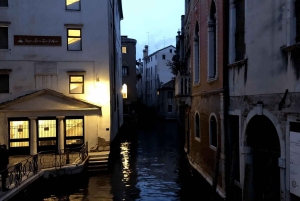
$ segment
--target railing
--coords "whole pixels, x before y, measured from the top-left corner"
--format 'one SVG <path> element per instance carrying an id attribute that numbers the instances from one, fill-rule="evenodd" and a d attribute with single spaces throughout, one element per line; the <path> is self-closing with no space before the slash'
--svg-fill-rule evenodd
<path id="1" fill-rule="evenodd" d="M 67 149 L 63 149 L 56 151 L 44 151 L 29 157 L 4 170 L 0 172 L 2 181 L 2 175 L 7 175 L 6 182 L 6 188 L 12 189 L 20 185 L 24 181 L 32 176 L 36 174 L 43 169 L 51 168 L 60 169 L 63 167 L 74 164 L 82 164 L 88 155 L 88 142 L 79 147 Z"/>

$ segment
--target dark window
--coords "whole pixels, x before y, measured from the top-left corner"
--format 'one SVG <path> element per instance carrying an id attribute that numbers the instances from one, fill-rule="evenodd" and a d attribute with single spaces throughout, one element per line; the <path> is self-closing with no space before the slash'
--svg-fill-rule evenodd
<path id="1" fill-rule="evenodd" d="M 171 52 L 169 53 L 172 53 L 172 49 L 168 50 Z"/>
<path id="2" fill-rule="evenodd" d="M 66 10 L 77 10 L 77 11 L 81 10 L 81 0 L 66 0 Z"/>
<path id="3" fill-rule="evenodd" d="M 168 95 L 167 93 L 168 98 L 173 98 L 173 91 L 168 91 Z"/>
<path id="4" fill-rule="evenodd" d="M 216 44 L 217 46 L 216 39 L 217 35 L 216 34 L 216 6 L 214 1 L 213 0 L 211 5 L 210 12 L 210 17 L 208 26 L 209 30 L 208 32 L 209 36 L 209 50 L 208 54 L 209 58 L 209 79 L 217 77 L 216 76 L 216 54 Z"/>
<path id="5" fill-rule="evenodd" d="M 0 74 L 0 93 L 9 93 L 9 74 Z"/>
<path id="6" fill-rule="evenodd" d="M 83 94 L 84 92 L 84 76 L 80 75 L 70 75 L 70 81 L 69 83 L 70 87 L 69 91 L 70 89 L 70 94 Z"/>
<path id="7" fill-rule="evenodd" d="M 0 27 L 0 49 L 8 49 L 8 27 Z"/>
<path id="8" fill-rule="evenodd" d="M 236 27 L 235 40 L 235 44 L 236 56 L 235 61 L 239 61 L 244 59 L 245 51 L 245 44 L 244 40 L 245 32 L 245 1 L 243 0 L 237 0 L 235 1 L 236 7 Z"/>
<path id="9" fill-rule="evenodd" d="M 70 51 L 81 51 L 82 49 L 82 42 L 81 33 L 81 29 L 67 29 L 67 33 L 68 41 L 67 49 Z"/>
<path id="10" fill-rule="evenodd" d="M 195 137 L 200 138 L 200 119 L 198 114 L 196 114 L 195 119 Z"/>
<path id="11" fill-rule="evenodd" d="M 8 0 L 0 0 L 0 7 L 8 7 Z"/>
<path id="12" fill-rule="evenodd" d="M 215 146 L 213 147 L 217 147 L 217 124 L 216 119 L 213 115 L 210 119 L 210 145 Z"/>
<path id="13" fill-rule="evenodd" d="M 172 105 L 168 105 L 168 112 L 172 112 Z"/>
<path id="14" fill-rule="evenodd" d="M 125 76 L 129 75 L 128 70 L 128 66 L 123 66 L 122 69 L 122 75 Z"/>
<path id="15" fill-rule="evenodd" d="M 162 55 L 162 59 L 165 59 L 165 55 Z"/>
<path id="16" fill-rule="evenodd" d="M 299 43 L 300 41 L 300 0 L 296 0 L 295 5 L 295 9 L 296 25 L 296 39 L 295 37 L 296 43 Z"/>

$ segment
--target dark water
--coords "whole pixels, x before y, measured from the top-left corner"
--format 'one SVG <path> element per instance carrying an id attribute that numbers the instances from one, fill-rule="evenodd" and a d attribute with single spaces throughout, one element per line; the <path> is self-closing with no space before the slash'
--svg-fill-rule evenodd
<path id="1" fill-rule="evenodd" d="M 52 200 L 67 201 L 161 201 L 178 201 L 182 200 L 191 201 L 195 200 L 200 201 L 209 201 L 211 191 L 210 187 L 203 178 L 189 168 L 183 152 L 182 141 L 179 135 L 179 128 L 176 121 L 166 121 L 168 122 L 158 123 L 152 128 L 136 128 L 132 126 L 124 130 L 119 134 L 117 142 L 112 146 L 111 155 L 110 167 L 108 172 L 100 173 L 85 173 L 80 175 L 69 177 L 62 177 L 50 180 L 40 180 L 36 182 L 23 192 L 16 196 L 13 200 L 48 201 Z"/>

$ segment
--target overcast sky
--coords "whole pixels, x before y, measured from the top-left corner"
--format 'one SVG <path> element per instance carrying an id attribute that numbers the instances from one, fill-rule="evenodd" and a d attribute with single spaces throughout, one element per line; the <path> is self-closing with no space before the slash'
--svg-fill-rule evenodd
<path id="1" fill-rule="evenodd" d="M 167 46 L 171 45 L 176 46 L 176 38 L 177 32 L 180 28 L 181 21 L 181 17 L 184 13 L 184 0 L 122 0 L 123 14 L 124 18 L 121 21 L 121 34 L 137 40 L 136 49 L 136 59 L 142 58 L 143 54 L 142 51 L 145 45 L 149 45 L 149 54 Z"/>

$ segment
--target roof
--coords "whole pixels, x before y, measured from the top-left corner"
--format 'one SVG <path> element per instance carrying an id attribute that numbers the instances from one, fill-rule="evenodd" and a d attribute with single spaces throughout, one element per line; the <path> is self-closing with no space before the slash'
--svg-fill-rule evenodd
<path id="1" fill-rule="evenodd" d="M 153 53 L 145 57 L 149 57 L 152 56 L 161 51 L 168 48 L 173 47 L 175 50 L 176 48 L 172 45 L 170 45 L 168 46 L 156 51 Z"/>

